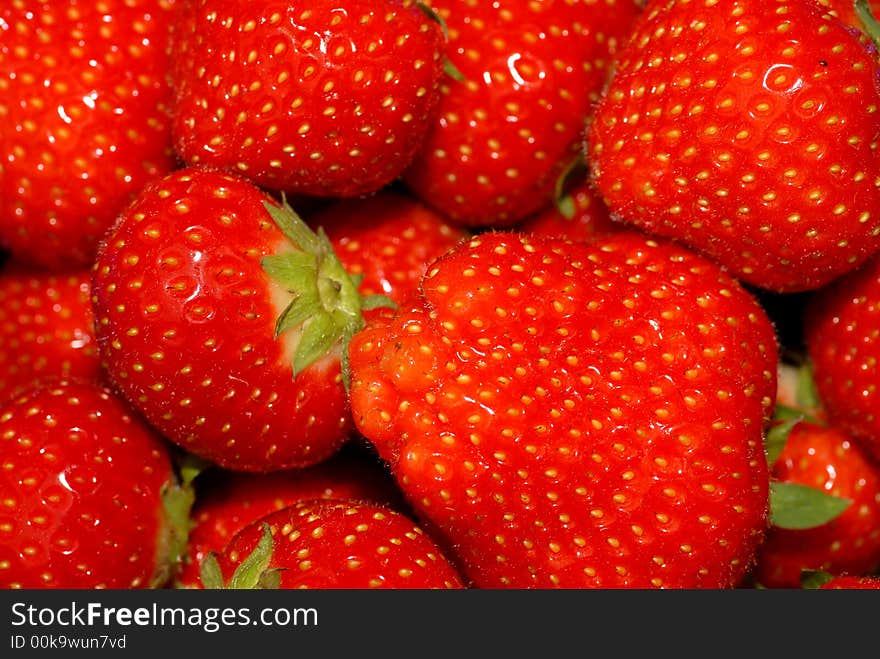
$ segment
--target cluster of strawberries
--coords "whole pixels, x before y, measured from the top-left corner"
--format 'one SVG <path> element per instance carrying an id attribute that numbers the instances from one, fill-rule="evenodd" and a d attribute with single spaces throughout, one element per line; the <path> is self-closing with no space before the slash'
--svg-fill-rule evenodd
<path id="1" fill-rule="evenodd" d="M 350 0 L 9 0 L 0 10 L 0 242 L 6 254 L 0 282 L 0 586 L 7 588 L 880 588 L 880 55 L 868 2 L 839 0 Z"/>

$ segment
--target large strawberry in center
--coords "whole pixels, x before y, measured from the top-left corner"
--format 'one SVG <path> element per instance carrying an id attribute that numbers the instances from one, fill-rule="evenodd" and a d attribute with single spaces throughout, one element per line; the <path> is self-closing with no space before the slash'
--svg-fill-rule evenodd
<path id="1" fill-rule="evenodd" d="M 877 52 L 865 36 L 820 11 L 817 5 L 799 0 L 724 0 L 716 1 L 656 0 L 648 4 L 627 44 L 621 49 L 615 73 L 596 110 L 588 136 L 589 158 L 597 186 L 615 215 L 647 231 L 678 239 L 716 260 L 746 282 L 780 292 L 815 289 L 857 266 L 880 249 L 880 183 L 877 145 L 880 134 L 880 74 Z"/>
<path id="2" fill-rule="evenodd" d="M 420 300 L 374 320 L 351 341 L 351 403 L 355 421 L 384 457 L 419 515 L 446 537 L 477 587 L 731 587 L 747 572 L 766 526 L 768 478 L 761 436 L 775 395 L 777 348 L 773 327 L 756 300 L 715 264 L 683 248 L 627 232 L 588 243 L 572 243 L 494 231 L 463 243 L 433 263 L 422 282 Z"/>

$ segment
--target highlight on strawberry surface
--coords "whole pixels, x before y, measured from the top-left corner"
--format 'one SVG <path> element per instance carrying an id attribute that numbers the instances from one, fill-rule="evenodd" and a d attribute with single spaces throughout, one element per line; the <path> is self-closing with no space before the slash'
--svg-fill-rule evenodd
<path id="1" fill-rule="evenodd" d="M 880 576 L 880 27 L 868 0 L 497 0 L 285 0 L 12 0 L 0 6 L 0 487 L 0 587 L 7 589 L 876 589 Z"/>

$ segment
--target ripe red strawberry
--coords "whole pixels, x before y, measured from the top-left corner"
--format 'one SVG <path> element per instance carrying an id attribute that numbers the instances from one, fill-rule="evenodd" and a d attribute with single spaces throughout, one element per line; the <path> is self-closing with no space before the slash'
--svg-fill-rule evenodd
<path id="1" fill-rule="evenodd" d="M 20 389 L 45 376 L 77 377 L 99 381 L 104 376 L 98 359 L 90 294 L 90 270 L 76 270 L 64 274 L 8 268 L 0 276 L 0 399 L 6 399 Z"/>
<path id="2" fill-rule="evenodd" d="M 489 232 L 453 249 L 429 267 L 418 302 L 399 307 L 393 319 L 373 319 L 350 344 L 352 413 L 359 428 L 386 460 L 417 515 L 433 524 L 456 551 L 468 576 L 479 587 L 731 587 L 750 566 L 766 525 L 768 481 L 761 434 L 774 402 L 777 349 L 772 326 L 757 301 L 713 263 L 680 247 L 625 231 L 586 243 L 534 238 L 512 233 Z"/>
<path id="3" fill-rule="evenodd" d="M 208 568 L 205 587 L 214 588 L 227 585 L 223 578 L 231 578 L 228 587 L 246 588 L 263 587 L 329 589 L 459 589 L 464 587 L 459 575 L 440 549 L 421 528 L 405 515 L 377 504 L 321 500 L 301 502 L 262 517 L 236 534 L 214 564 L 220 570 Z"/>
<path id="4" fill-rule="evenodd" d="M 90 266 L 100 238 L 119 212 L 144 183 L 169 171 L 175 164 L 171 138 L 168 44 L 173 13 L 173 0 L 105 0 L 99 3 L 73 0 L 13 0 L 0 7 L 0 25 L 4 26 L 0 49 L 0 148 L 4 158 L 0 170 L 0 243 L 22 261 L 52 268 Z"/>
<path id="5" fill-rule="evenodd" d="M 880 577 L 866 576 L 843 575 L 832 578 L 822 584 L 818 589 L 841 589 L 845 590 L 862 589 L 870 590 L 875 589 L 880 589 Z"/>
<path id="6" fill-rule="evenodd" d="M 615 72 L 597 107 L 587 135 L 588 157 L 596 185 L 614 215 L 649 232 L 674 238 L 707 255 L 749 284 L 779 292 L 813 290 L 850 270 L 880 250 L 880 154 L 875 146 L 880 138 L 880 67 L 877 50 L 861 35 L 825 15 L 814 4 L 797 0 L 729 0 L 707 3 L 682 0 L 652 0 L 644 10 L 629 41 L 621 48 Z"/>
<path id="7" fill-rule="evenodd" d="M 775 523 L 759 551 L 754 578 L 762 586 L 770 588 L 798 588 L 803 570 L 820 570 L 834 575 L 851 574 L 867 574 L 880 566 L 880 467 L 841 429 L 808 421 L 794 423 L 779 455 L 772 466 L 771 475 L 774 481 L 806 486 L 849 505 L 826 522 L 801 528 L 784 528 Z"/>
<path id="8" fill-rule="evenodd" d="M 555 238 L 564 238 L 576 241 L 590 240 L 597 235 L 630 228 L 613 220 L 603 199 L 596 192 L 588 180 L 582 178 L 564 197 L 559 204 L 554 204 L 520 222 L 515 228 L 519 231 L 534 235 Z"/>
<path id="9" fill-rule="evenodd" d="M 398 303 L 417 290 L 419 281 L 426 271 L 427 264 L 467 237 L 467 232 L 458 226 L 450 225 L 440 214 L 405 194 L 387 189 L 369 197 L 341 200 L 313 214 L 308 220 L 310 226 L 323 228 L 339 258 L 351 276 L 362 278 L 358 288 L 363 296 L 382 294 Z"/>
<path id="10" fill-rule="evenodd" d="M 326 238 L 315 235 L 288 209 L 284 211 L 247 180 L 190 166 L 147 185 L 108 234 L 96 261 L 92 286 L 97 338 L 101 360 L 118 390 L 170 440 L 198 456 L 232 470 L 263 472 L 315 464 L 335 452 L 347 439 L 352 428 L 340 362 L 340 342 L 360 326 L 363 301 L 345 270 L 333 255 Z"/>
<path id="11" fill-rule="evenodd" d="M 472 227 L 512 225 L 551 203 L 557 177 L 580 154 L 583 125 L 606 77 L 619 40 L 624 38 L 641 7 L 632 0 L 573 0 L 475 2 L 471 0 L 438 0 L 431 5 L 446 22 L 449 36 L 448 58 L 464 80 L 447 79 L 442 86 L 439 113 L 416 159 L 403 178 L 419 197 L 458 223 Z"/>
<path id="12" fill-rule="evenodd" d="M 167 582 L 184 538 L 179 532 L 188 512 L 186 492 L 178 486 L 167 444 L 110 391 L 89 381 L 58 380 L 38 385 L 0 407 L 0 492 L 0 588 L 141 588 L 162 586 Z"/>
<path id="13" fill-rule="evenodd" d="M 404 508 L 396 484 L 381 464 L 361 452 L 347 448 L 317 465 L 301 469 L 261 474 L 247 474 L 213 470 L 201 475 L 196 482 L 197 496 L 192 511 L 192 525 L 189 532 L 187 559 L 182 565 L 176 580 L 179 587 L 200 588 L 200 562 L 211 552 L 220 553 L 235 533 L 263 516 L 302 501 L 321 499 L 370 501 L 400 510 Z M 204 484 L 197 482 L 207 478 Z"/>
<path id="14" fill-rule="evenodd" d="M 814 374 L 816 390 L 830 422 L 850 433 L 880 461 L 880 256 L 876 256 L 856 271 L 848 274 L 819 291 L 808 300 L 804 325 L 805 342 Z"/>
<path id="15" fill-rule="evenodd" d="M 422 139 L 438 101 L 444 43 L 441 26 L 412 0 L 317 0 L 281 4 L 267 0 L 186 0 L 175 33 L 173 80 L 176 96 L 173 122 L 176 149 L 186 162 L 220 168 L 246 177 L 263 187 L 318 196 L 352 196 L 377 190 L 397 177 L 411 160 Z"/>

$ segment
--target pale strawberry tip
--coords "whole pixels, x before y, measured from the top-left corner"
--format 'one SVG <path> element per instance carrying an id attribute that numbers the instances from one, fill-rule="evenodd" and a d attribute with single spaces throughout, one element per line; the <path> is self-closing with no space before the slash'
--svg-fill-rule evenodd
<path id="1" fill-rule="evenodd" d="M 342 379 L 347 389 L 349 384 L 347 349 L 350 338 L 364 326 L 363 311 L 382 307 L 395 308 L 394 302 L 385 295 L 376 294 L 364 297 L 357 291 L 361 278 L 349 274 L 336 254 L 330 241 L 322 229 L 313 231 L 283 198 L 280 206 L 264 201 L 264 206 L 278 227 L 297 249 L 263 257 L 261 264 L 268 276 L 281 285 L 292 295 L 291 301 L 278 318 L 275 325 L 275 338 L 292 329 L 300 329 L 301 333 L 292 361 L 294 377 L 341 343 Z"/>

